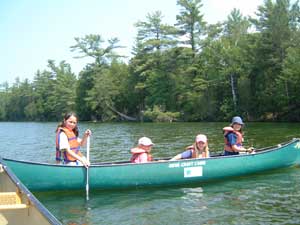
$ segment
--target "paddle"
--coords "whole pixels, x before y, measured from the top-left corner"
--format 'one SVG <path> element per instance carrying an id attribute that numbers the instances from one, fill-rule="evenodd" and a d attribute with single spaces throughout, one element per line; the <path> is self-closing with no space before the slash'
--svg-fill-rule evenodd
<path id="1" fill-rule="evenodd" d="M 89 167 L 86 167 L 86 199 L 88 202 L 89 198 Z M 87 139 L 87 161 L 89 161 L 89 157 L 90 145 L 90 136 L 88 136 Z"/>

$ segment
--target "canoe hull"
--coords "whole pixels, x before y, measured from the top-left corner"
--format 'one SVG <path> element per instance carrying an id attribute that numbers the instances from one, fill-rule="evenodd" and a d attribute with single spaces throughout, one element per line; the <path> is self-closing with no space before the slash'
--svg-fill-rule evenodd
<path id="1" fill-rule="evenodd" d="M 50 213 L 20 181 L 5 164 L 0 158 L 0 224 L 8 224 L 29 225 L 27 224 L 36 225 L 61 225 L 61 223 Z"/>
<path id="2" fill-rule="evenodd" d="M 293 166 L 299 164 L 300 159 L 299 140 L 296 139 L 288 143 L 251 154 L 234 156 L 227 156 L 213 157 L 205 159 L 192 159 L 176 161 L 167 161 L 138 164 L 124 163 L 105 163 L 97 165 L 92 165 L 89 169 L 89 185 L 90 189 L 118 189 L 151 186 L 180 185 L 205 182 L 207 181 L 224 179 L 230 177 L 256 173 L 273 169 Z M 6 163 L 29 189 L 42 191 L 45 190 L 56 190 L 85 189 L 86 181 L 86 169 L 82 167 L 46 164 L 24 162 L 5 159 Z"/>

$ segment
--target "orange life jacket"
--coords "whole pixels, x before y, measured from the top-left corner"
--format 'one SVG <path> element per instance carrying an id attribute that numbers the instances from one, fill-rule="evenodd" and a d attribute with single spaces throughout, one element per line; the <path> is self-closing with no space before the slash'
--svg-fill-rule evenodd
<path id="1" fill-rule="evenodd" d="M 241 132 L 233 130 L 231 131 L 222 129 L 227 132 L 224 133 L 224 141 L 225 143 L 224 150 L 231 152 L 235 152 L 234 151 L 231 146 L 227 139 L 228 134 L 233 133 L 237 136 L 236 145 L 238 146 L 242 146 L 243 138 L 243 136 Z"/>
<path id="2" fill-rule="evenodd" d="M 79 155 L 80 156 L 82 156 L 81 152 L 79 151 L 80 147 L 78 141 L 77 142 L 77 137 L 74 133 L 74 132 L 69 130 L 69 129 L 61 127 L 60 129 L 59 127 L 56 136 L 56 159 L 57 161 L 61 161 L 61 153 L 59 145 L 60 143 L 60 133 L 63 132 L 66 134 L 70 146 L 70 150 Z M 65 151 L 64 150 L 63 155 L 64 162 L 73 162 L 77 160 L 77 159 L 73 157 Z"/>
<path id="3" fill-rule="evenodd" d="M 190 150 L 192 151 L 192 158 L 197 158 L 197 151 L 194 146 L 195 145 L 190 145 L 192 146 L 189 146 L 185 149 Z M 198 158 L 204 158 L 209 156 L 206 156 L 206 152 L 204 151 L 200 152 L 199 153 Z"/>
<path id="4" fill-rule="evenodd" d="M 131 150 L 132 156 L 130 160 L 133 164 L 137 158 L 138 158 L 140 154 L 145 153 L 147 154 L 147 160 L 148 162 L 153 160 L 152 155 L 143 149 L 136 147 L 137 148 L 132 148 Z"/>

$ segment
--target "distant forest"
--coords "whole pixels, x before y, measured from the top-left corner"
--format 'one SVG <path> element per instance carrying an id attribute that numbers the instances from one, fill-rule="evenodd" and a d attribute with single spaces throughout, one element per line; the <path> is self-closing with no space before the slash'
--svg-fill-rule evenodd
<path id="1" fill-rule="evenodd" d="M 27 79 L 22 81 L 17 78 L 10 87 L 7 82 L 0 85 L 0 121 L 60 121 L 64 113 L 72 111 L 77 113 L 81 121 L 119 121 L 123 120 L 144 121 L 227 121 L 234 115 L 240 115 L 247 121 L 300 121 L 300 16 L 299 1 L 292 3 L 288 0 L 266 0 L 257 10 L 255 18 L 244 17 L 239 10 L 233 9 L 224 22 L 211 25 L 204 21 L 201 0 L 178 0 L 179 13 L 176 17 L 176 24 L 172 25 L 163 22 L 163 12 L 156 11 L 145 16 L 145 21 L 136 21 L 137 33 L 132 56 L 126 63 L 123 56 L 116 53 L 120 47 L 118 37 L 106 40 L 98 33 L 75 38 L 76 44 L 70 48 L 75 57 L 90 57 L 93 62 L 86 65 L 77 77 L 72 71 L 71 65 L 64 61 L 58 63 L 48 59 L 48 67 L 42 71 L 37 71 L 32 82 Z"/>

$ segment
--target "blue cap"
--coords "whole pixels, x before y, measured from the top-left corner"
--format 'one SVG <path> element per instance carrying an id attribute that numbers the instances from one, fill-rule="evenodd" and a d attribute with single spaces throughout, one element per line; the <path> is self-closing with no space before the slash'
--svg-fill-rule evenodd
<path id="1" fill-rule="evenodd" d="M 241 117 L 237 116 L 236 116 L 232 118 L 232 124 L 238 123 L 236 124 L 244 125 L 243 121 L 242 121 Z"/>

